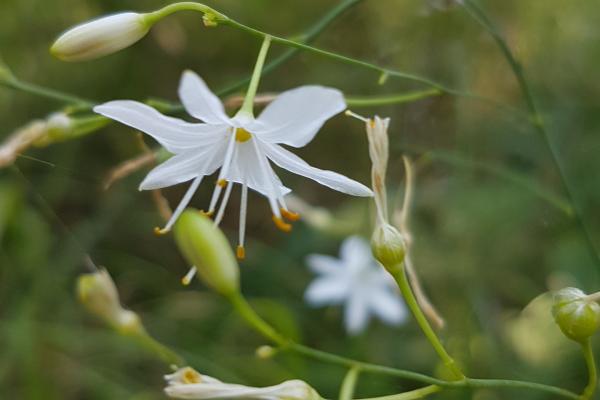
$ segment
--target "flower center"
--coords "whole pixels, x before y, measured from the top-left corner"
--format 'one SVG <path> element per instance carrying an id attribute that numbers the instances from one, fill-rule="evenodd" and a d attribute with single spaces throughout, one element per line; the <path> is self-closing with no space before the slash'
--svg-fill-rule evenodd
<path id="1" fill-rule="evenodd" d="M 237 128 L 235 132 L 235 138 L 237 142 L 243 142 L 241 143 L 248 141 L 252 137 L 250 132 L 249 132 L 242 128 Z"/>

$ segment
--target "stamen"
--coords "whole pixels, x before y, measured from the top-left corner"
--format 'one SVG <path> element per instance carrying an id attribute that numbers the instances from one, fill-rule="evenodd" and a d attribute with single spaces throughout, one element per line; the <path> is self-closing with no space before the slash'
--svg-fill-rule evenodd
<path id="1" fill-rule="evenodd" d="M 214 215 L 214 211 L 208 211 L 200 210 L 201 213 L 205 216 L 210 218 Z"/>
<path id="2" fill-rule="evenodd" d="M 252 136 L 251 133 L 242 128 L 237 128 L 235 132 L 235 138 L 237 142 L 241 142 L 242 143 L 247 141 L 251 139 Z"/>
<path id="3" fill-rule="evenodd" d="M 277 228 L 286 233 L 291 231 L 292 229 L 292 225 L 285 222 L 282 218 L 278 217 L 275 215 L 273 215 L 272 218 L 273 221 L 277 227 Z"/>
<path id="4" fill-rule="evenodd" d="M 239 234 L 239 247 L 244 248 L 245 240 L 245 234 L 246 222 L 247 210 L 248 188 L 247 184 L 244 182 L 242 185 L 240 208 Z"/>
<path id="5" fill-rule="evenodd" d="M 245 250 L 244 246 L 240 245 L 238 245 L 236 251 L 236 255 L 239 260 L 241 260 L 245 259 Z"/>
<path id="6" fill-rule="evenodd" d="M 197 271 L 197 270 L 196 266 L 192 266 L 185 276 L 181 279 L 181 283 L 185 286 L 188 286 L 191 282 Z"/>
<path id="7" fill-rule="evenodd" d="M 217 183 L 225 177 L 227 173 L 233 158 L 233 154 L 235 149 L 235 136 L 236 135 L 232 134 L 224 159 L 223 164 L 219 173 L 219 177 Z M 217 184 L 213 193 L 210 203 L 208 212 L 214 212 L 216 205 L 221 193 L 223 187 Z"/>
<path id="8" fill-rule="evenodd" d="M 155 227 L 153 232 L 157 235 L 163 235 L 169 232 L 174 224 L 182 213 L 189 203 L 194 193 L 195 193 L 203 178 L 203 176 L 198 176 L 200 177 L 195 178 L 183 197 L 167 223 L 163 229 Z"/>
<path id="9" fill-rule="evenodd" d="M 272 198 L 274 193 L 277 197 L 278 190 L 273 183 L 273 177 L 269 175 L 270 167 L 266 158 L 260 150 L 258 146 L 258 141 L 254 140 L 253 142 L 256 155 L 258 159 L 261 173 L 266 181 L 270 183 L 271 189 L 271 193 L 266 196 L 268 200 L 273 213 L 277 218 L 281 218 L 281 214 L 278 206 L 277 205 L 276 199 Z"/>
<path id="10" fill-rule="evenodd" d="M 217 181 L 217 185 L 221 187 L 221 188 L 225 188 L 226 187 L 228 182 L 226 182 L 228 181 L 224 179 L 220 179 Z"/>
<path id="11" fill-rule="evenodd" d="M 367 123 L 371 121 L 369 118 L 364 117 L 349 110 L 346 110 L 344 114 L 347 116 L 353 117 Z"/>
<path id="12" fill-rule="evenodd" d="M 292 222 L 296 221 L 300 219 L 300 214 L 298 213 L 292 212 L 282 207 L 280 210 L 283 217 Z"/>
<path id="13" fill-rule="evenodd" d="M 225 191 L 221 204 L 214 222 L 215 226 L 218 226 L 222 220 L 226 206 L 228 202 L 233 186 L 233 184 L 229 184 L 225 190 Z"/>

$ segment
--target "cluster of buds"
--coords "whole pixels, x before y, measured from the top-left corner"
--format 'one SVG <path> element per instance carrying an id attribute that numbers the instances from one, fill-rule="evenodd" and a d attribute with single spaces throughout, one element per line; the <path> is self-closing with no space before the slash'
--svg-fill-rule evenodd
<path id="1" fill-rule="evenodd" d="M 600 306 L 595 300 L 594 296 L 589 296 L 579 289 L 571 287 L 567 287 L 556 292 L 554 295 L 552 311 L 555 321 L 566 336 L 573 340 L 581 343 L 588 339 L 597 331 L 600 326 Z"/>

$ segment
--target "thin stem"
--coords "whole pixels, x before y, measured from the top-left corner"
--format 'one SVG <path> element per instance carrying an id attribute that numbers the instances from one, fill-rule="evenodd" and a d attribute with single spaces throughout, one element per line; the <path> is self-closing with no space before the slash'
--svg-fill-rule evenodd
<path id="1" fill-rule="evenodd" d="M 431 385 L 436 385 L 449 388 L 519 388 L 539 391 L 571 399 L 579 399 L 579 395 L 564 389 L 554 386 L 531 382 L 511 380 L 466 378 L 456 381 L 447 381 L 416 372 L 363 362 L 311 348 L 294 342 L 284 337 L 259 316 L 240 293 L 236 293 L 227 297 L 235 309 L 246 322 L 259 333 L 279 346 L 283 350 L 287 350 L 323 362 L 341 366 L 347 368 L 358 368 L 361 372 L 393 376 L 416 381 Z"/>
<path id="2" fill-rule="evenodd" d="M 92 101 L 59 91 L 34 84 L 22 81 L 14 77 L 12 77 L 4 81 L 0 81 L 0 85 L 3 85 L 9 88 L 22 91 L 26 93 L 32 94 L 70 104 L 77 106 L 91 107 L 95 104 Z"/>
<path id="3" fill-rule="evenodd" d="M 594 357 L 590 338 L 587 338 L 581 345 L 589 376 L 588 383 L 580 397 L 581 400 L 587 400 L 591 399 L 596 389 L 597 385 L 597 370 Z"/>
<path id="4" fill-rule="evenodd" d="M 241 108 L 239 112 L 243 112 L 253 117 L 253 110 L 254 100 L 258 87 L 262 71 L 268 50 L 270 46 L 271 41 L 271 37 L 267 35 L 264 37 L 250 82 L 249 86 L 247 91 Z"/>
<path id="5" fill-rule="evenodd" d="M 399 265 L 392 268 L 386 268 L 392 275 L 396 281 L 403 296 L 409 308 L 413 314 L 418 324 L 423 332 L 438 355 L 445 365 L 452 373 L 457 380 L 464 379 L 464 375 L 452 357 L 449 355 L 429 323 L 419 306 L 408 281 L 404 265 Z"/>
<path id="6" fill-rule="evenodd" d="M 392 395 L 377 397 L 362 399 L 359 400 L 411 400 L 420 399 L 425 397 L 431 394 L 441 391 L 442 387 L 435 385 L 432 385 L 414 390 L 407 392 Z"/>
<path id="7" fill-rule="evenodd" d="M 582 233 L 590 254 L 597 266 L 600 266 L 600 252 L 592 239 L 591 234 L 575 201 L 575 197 L 574 192 L 569 183 L 564 169 L 559 158 L 558 152 L 551 140 L 549 133 L 545 126 L 543 119 L 537 107 L 534 96 L 522 67 L 515 57 L 509 46 L 504 38 L 484 12 L 476 3 L 470 0 L 463 0 L 464 7 L 468 14 L 472 17 L 492 36 L 508 63 L 518 83 L 530 114 L 530 121 L 537 132 L 543 139 L 545 145 L 558 172 L 561 183 L 569 200 L 575 221 Z"/>
<path id="8" fill-rule="evenodd" d="M 353 398 L 356 385 L 360 371 L 360 367 L 355 366 L 350 368 L 347 373 L 342 383 L 340 392 L 339 396 L 339 400 L 352 400 Z"/>
<path id="9" fill-rule="evenodd" d="M 389 95 L 385 96 L 368 97 L 350 96 L 346 96 L 346 102 L 349 107 L 363 107 L 378 106 L 396 104 L 408 103 L 431 97 L 439 96 L 444 93 L 438 89 L 426 89 L 428 90 L 413 91 L 413 92 Z"/>
<path id="10" fill-rule="evenodd" d="M 169 366 L 181 367 L 185 365 L 184 359 L 179 355 L 166 346 L 159 342 L 155 339 L 146 333 L 142 334 L 138 334 L 134 336 L 130 336 L 140 345 L 148 350 L 155 355 Z"/>

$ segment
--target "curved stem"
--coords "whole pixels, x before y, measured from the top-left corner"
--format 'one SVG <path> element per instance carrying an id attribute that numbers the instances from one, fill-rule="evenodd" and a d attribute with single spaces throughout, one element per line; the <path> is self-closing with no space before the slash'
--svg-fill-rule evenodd
<path id="1" fill-rule="evenodd" d="M 412 92 L 389 95 L 368 97 L 354 96 L 346 96 L 346 102 L 349 107 L 364 107 L 397 104 L 407 103 L 431 97 L 439 96 L 444 93 L 438 89 L 428 89 L 426 90 L 412 91 Z"/>
<path id="2" fill-rule="evenodd" d="M 577 394 L 561 388 L 545 384 L 514 380 L 466 378 L 456 381 L 447 381 L 416 372 L 368 363 L 325 352 L 296 343 L 284 337 L 258 315 L 248 303 L 241 293 L 235 293 L 227 297 L 234 308 L 245 321 L 259 333 L 279 346 L 283 350 L 287 350 L 323 362 L 350 368 L 357 368 L 362 372 L 392 376 L 422 382 L 429 385 L 436 385 L 447 388 L 516 388 L 534 390 L 572 399 L 580 399 Z"/>
<path id="3" fill-rule="evenodd" d="M 440 358 L 457 380 L 463 379 L 464 375 L 452 357 L 449 355 L 429 323 L 426 317 L 423 313 L 413 293 L 408 281 L 404 264 L 389 268 L 385 267 L 392 275 L 397 283 L 400 290 L 409 308 L 413 314 L 423 332 Z"/>
<path id="4" fill-rule="evenodd" d="M 370 398 L 359 400 L 414 400 L 423 398 L 431 394 L 441 391 L 443 389 L 439 386 L 435 385 L 432 385 L 410 391 L 392 395 Z"/>
<path id="5" fill-rule="evenodd" d="M 470 0 L 463 0 L 465 10 L 492 36 L 508 63 L 518 83 L 530 114 L 530 121 L 537 132 L 542 138 L 545 145 L 558 172 L 561 183 L 569 200 L 575 221 L 582 233 L 590 254 L 597 266 L 600 266 L 600 252 L 591 237 L 591 234 L 575 201 L 574 192 L 569 183 L 564 169 L 560 161 L 558 153 L 545 126 L 543 119 L 538 109 L 531 89 L 522 67 L 516 59 L 506 41 L 487 16 L 479 6 L 474 2 Z"/>
<path id="6" fill-rule="evenodd" d="M 252 76 L 242 105 L 239 112 L 243 112 L 249 114 L 247 115 L 253 116 L 253 112 L 254 100 L 258 87 L 264 64 L 268 50 L 270 46 L 271 40 L 270 36 L 265 36 L 263 40 Z"/>
<path id="7" fill-rule="evenodd" d="M 356 385 L 360 371 L 360 367 L 355 366 L 350 368 L 347 373 L 342 383 L 342 384 L 339 396 L 339 400 L 352 400 L 353 398 Z"/>
<path id="8" fill-rule="evenodd" d="M 581 400 L 587 400 L 591 399 L 596 389 L 597 385 L 597 371 L 590 338 L 587 338 L 581 345 L 589 376 L 587 385 L 580 397 Z"/>
<path id="9" fill-rule="evenodd" d="M 61 102 L 78 106 L 91 107 L 95 104 L 88 100 L 66 93 L 34 84 L 22 81 L 14 77 L 12 77 L 4 81 L 0 81 L 0 85 L 3 85 L 9 88 L 22 91 L 26 93 L 32 94 L 60 101 Z"/>

